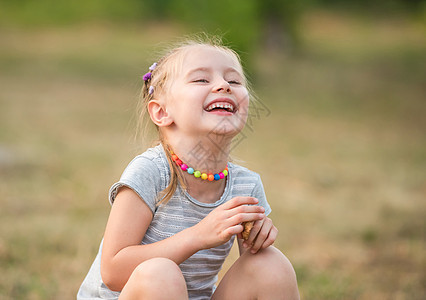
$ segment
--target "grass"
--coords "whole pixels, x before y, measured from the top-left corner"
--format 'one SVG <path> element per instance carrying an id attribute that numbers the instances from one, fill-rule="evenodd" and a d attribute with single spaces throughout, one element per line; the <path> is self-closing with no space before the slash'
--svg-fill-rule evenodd
<path id="1" fill-rule="evenodd" d="M 304 53 L 293 57 L 272 53 L 258 55 L 255 87 L 263 104 L 271 111 L 270 116 L 260 110 L 258 117 L 252 116 L 253 130 L 245 130 L 246 138 L 235 150 L 235 156 L 261 174 L 273 210 L 272 219 L 281 232 L 276 244 L 295 265 L 302 299 L 423 299 L 425 295 L 425 231 L 426 159 L 424 81 L 426 71 L 424 27 L 406 18 L 373 20 L 316 11 L 306 15 L 303 28 Z M 0 299 L 73 299 L 96 253 L 108 215 L 107 191 L 129 161 L 141 148 L 133 140 L 136 102 L 141 75 L 153 59 L 152 50 L 158 43 L 182 34 L 183 30 L 167 25 L 141 28 L 137 25 L 113 26 L 106 24 L 86 24 L 72 27 L 28 29 L 0 28 L 0 188 L 2 192 L 0 218 Z M 236 258 L 235 250 L 225 268 Z"/>

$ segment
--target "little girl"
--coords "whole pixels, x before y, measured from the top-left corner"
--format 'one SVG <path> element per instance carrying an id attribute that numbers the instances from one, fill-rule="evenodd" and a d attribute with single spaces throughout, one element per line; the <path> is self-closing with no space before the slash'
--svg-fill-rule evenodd
<path id="1" fill-rule="evenodd" d="M 247 84 L 238 55 L 230 49 L 215 42 L 201 42 L 189 41 L 171 51 L 151 66 L 149 72 L 145 74 L 142 98 L 145 109 L 158 130 L 160 143 L 137 157 L 127 166 L 119 181 L 110 188 L 109 197 L 112 207 L 99 252 L 77 295 L 79 299 L 298 299 L 299 295 L 294 270 L 287 258 L 272 245 L 277 237 L 277 230 L 268 215 L 271 211 L 259 175 L 243 167 L 229 162 L 229 156 L 232 139 L 244 128 L 247 118 L 250 99 Z M 236 237 L 238 241 L 240 256 L 216 287 L 218 273 Z M 247 240 L 242 239 L 243 222 L 255 222 Z"/>

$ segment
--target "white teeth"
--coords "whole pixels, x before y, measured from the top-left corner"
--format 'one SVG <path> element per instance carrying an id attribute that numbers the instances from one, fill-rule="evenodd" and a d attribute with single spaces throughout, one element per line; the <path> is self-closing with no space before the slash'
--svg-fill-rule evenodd
<path id="1" fill-rule="evenodd" d="M 205 109 L 208 111 L 210 111 L 216 108 L 220 108 L 228 110 L 229 112 L 233 112 L 234 110 L 234 108 L 232 104 L 215 103 L 210 105 Z"/>

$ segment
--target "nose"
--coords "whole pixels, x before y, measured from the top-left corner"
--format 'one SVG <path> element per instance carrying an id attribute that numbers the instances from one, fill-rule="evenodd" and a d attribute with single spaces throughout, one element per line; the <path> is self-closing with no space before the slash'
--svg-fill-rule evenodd
<path id="1" fill-rule="evenodd" d="M 221 80 L 217 85 L 215 88 L 216 93 L 217 92 L 220 92 L 231 93 L 231 88 L 230 84 L 226 81 L 225 80 Z"/>

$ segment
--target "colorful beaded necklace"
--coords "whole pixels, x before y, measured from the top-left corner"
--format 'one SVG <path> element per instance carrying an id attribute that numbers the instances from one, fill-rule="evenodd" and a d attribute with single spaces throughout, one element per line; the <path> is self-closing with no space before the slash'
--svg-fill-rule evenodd
<path id="1" fill-rule="evenodd" d="M 203 173 L 190 167 L 179 159 L 177 155 L 172 152 L 171 153 L 171 157 L 174 162 L 184 171 L 185 171 L 189 174 L 193 175 L 197 178 L 201 178 L 201 179 L 210 181 L 217 180 L 215 181 L 225 178 L 228 174 L 228 166 L 221 172 L 220 172 L 216 174 L 208 173 L 210 174 L 204 173 Z"/>

